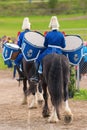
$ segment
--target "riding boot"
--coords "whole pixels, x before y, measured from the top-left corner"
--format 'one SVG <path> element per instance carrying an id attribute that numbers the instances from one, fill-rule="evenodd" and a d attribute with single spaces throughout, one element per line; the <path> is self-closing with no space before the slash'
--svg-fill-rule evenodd
<path id="1" fill-rule="evenodd" d="M 39 72 L 38 74 L 39 63 L 35 62 L 35 69 L 36 67 L 35 73 L 30 79 L 31 83 L 32 82 L 38 83 L 39 81 Z"/>
<path id="2" fill-rule="evenodd" d="M 25 79 L 25 77 L 23 71 L 19 66 L 15 65 L 19 75 L 19 78 L 15 80 L 20 81 L 21 81 Z"/>

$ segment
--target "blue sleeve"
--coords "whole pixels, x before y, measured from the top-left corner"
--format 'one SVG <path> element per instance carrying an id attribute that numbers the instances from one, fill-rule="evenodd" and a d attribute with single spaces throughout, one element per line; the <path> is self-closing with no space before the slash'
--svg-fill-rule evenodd
<path id="1" fill-rule="evenodd" d="M 48 41 L 46 36 L 45 39 L 44 46 L 47 47 L 48 47 Z"/>
<path id="2" fill-rule="evenodd" d="M 21 47 L 24 34 L 24 32 L 20 33 L 18 40 L 18 44 L 20 48 Z"/>
<path id="3" fill-rule="evenodd" d="M 66 44 L 64 36 L 63 35 L 62 41 L 62 45 L 61 43 L 62 48 L 65 48 L 66 46 Z"/>

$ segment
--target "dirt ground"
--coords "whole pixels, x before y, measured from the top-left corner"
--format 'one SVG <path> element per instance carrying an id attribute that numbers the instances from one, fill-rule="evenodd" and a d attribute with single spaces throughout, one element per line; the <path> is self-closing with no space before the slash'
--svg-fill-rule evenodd
<path id="1" fill-rule="evenodd" d="M 12 77 L 12 72 L 10 69 L 4 71 L 0 70 L 0 130 L 87 130 L 87 101 L 76 101 L 72 99 L 69 99 L 69 104 L 73 114 L 73 120 L 71 124 L 64 124 L 63 118 L 64 110 L 62 106 L 61 111 L 61 121 L 55 124 L 51 124 L 47 122 L 47 118 L 43 118 L 42 115 L 42 106 L 40 105 L 39 104 L 37 109 L 28 109 L 28 105 L 21 105 L 22 99 L 23 98 L 22 83 L 21 84 L 19 88 L 18 83 L 15 78 L 14 80 Z M 85 79 L 80 82 L 80 87 L 85 87 L 86 89 L 87 83 L 87 79 Z"/>

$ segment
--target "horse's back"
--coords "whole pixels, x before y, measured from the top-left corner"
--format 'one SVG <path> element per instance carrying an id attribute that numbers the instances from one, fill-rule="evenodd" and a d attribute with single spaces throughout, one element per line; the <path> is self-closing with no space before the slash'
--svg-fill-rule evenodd
<path id="1" fill-rule="evenodd" d="M 50 54 L 46 56 L 45 57 L 43 60 L 44 65 L 45 64 L 49 64 L 50 65 L 55 62 L 60 63 L 62 63 L 64 67 L 65 64 L 65 68 L 67 66 L 69 66 L 69 61 L 67 57 L 65 55 L 61 54 L 51 53 L 53 54 Z"/>
<path id="2" fill-rule="evenodd" d="M 69 77 L 69 63 L 68 59 L 65 55 L 53 53 L 54 54 L 50 54 L 44 57 L 43 62 L 43 76 L 44 74 L 47 78 L 45 79 L 49 79 L 48 78 L 50 72 L 54 74 L 55 75 L 57 75 L 62 72 L 64 80 L 67 80 L 67 77 Z"/>

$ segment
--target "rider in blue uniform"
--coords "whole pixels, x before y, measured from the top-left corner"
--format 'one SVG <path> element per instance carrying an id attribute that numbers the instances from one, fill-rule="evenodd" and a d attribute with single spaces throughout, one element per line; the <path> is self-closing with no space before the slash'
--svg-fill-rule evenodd
<path id="1" fill-rule="evenodd" d="M 23 32 L 20 33 L 18 39 L 18 43 L 17 43 L 21 49 L 23 39 L 25 34 L 26 33 L 30 31 L 30 25 L 31 25 L 29 21 L 29 18 L 27 17 L 25 17 L 23 21 L 22 28 Z M 20 65 L 21 67 L 22 63 L 23 55 L 24 54 L 20 53 L 19 54 L 14 62 L 15 63 L 17 68 L 19 68 L 19 71 L 20 75 L 19 79 L 16 79 L 19 81 L 24 79 Z"/>
<path id="2" fill-rule="evenodd" d="M 49 28 L 52 30 L 46 34 L 45 39 L 44 45 L 46 48 L 44 52 L 40 54 L 38 58 L 35 63 L 36 67 L 36 70 L 37 70 L 34 76 L 32 77 L 31 77 L 30 81 L 34 82 L 38 82 L 39 78 L 38 76 L 38 72 L 41 74 L 42 72 L 42 67 L 41 62 L 44 57 L 45 56 L 52 53 L 62 54 L 62 52 L 61 48 L 65 48 L 66 44 L 65 45 L 65 40 L 64 36 L 59 30 L 59 24 L 56 16 L 52 16 L 49 26 Z M 38 66 L 39 66 L 39 70 L 38 70 Z"/>

